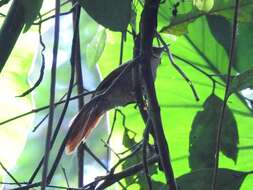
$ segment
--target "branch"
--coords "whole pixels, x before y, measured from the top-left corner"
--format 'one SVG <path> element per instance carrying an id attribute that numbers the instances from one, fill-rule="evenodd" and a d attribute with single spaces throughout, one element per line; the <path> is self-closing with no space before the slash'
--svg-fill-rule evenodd
<path id="1" fill-rule="evenodd" d="M 73 0 L 72 3 L 74 4 L 76 3 L 73 14 L 73 20 L 74 24 L 73 27 L 76 37 L 74 41 L 73 39 L 73 45 L 74 49 L 73 54 L 73 60 L 72 60 L 76 68 L 76 75 L 77 87 L 77 91 L 78 95 L 82 93 L 84 90 L 83 79 L 81 63 L 80 46 L 79 26 L 80 16 L 80 9 L 81 9 L 80 5 L 77 1 Z M 78 187 L 82 187 L 83 185 L 83 179 L 84 175 L 83 175 L 84 155 L 84 147 L 83 143 L 81 143 L 78 148 L 77 154 L 78 162 Z M 84 101 L 82 97 L 78 98 L 78 105 L 79 111 L 81 110 L 84 105 Z"/>
<path id="2" fill-rule="evenodd" d="M 160 41 L 165 49 L 165 50 L 172 65 L 180 74 L 185 80 L 190 87 L 197 102 L 198 100 L 199 102 L 199 98 L 197 93 L 194 87 L 194 86 L 191 81 L 187 76 L 181 69 L 178 65 L 176 65 L 172 54 L 171 54 L 170 50 L 165 42 L 159 34 L 159 33 L 156 32 L 156 35 L 157 37 Z"/>
<path id="3" fill-rule="evenodd" d="M 50 144 L 53 126 L 54 112 L 55 91 L 56 77 L 57 56 L 58 52 L 59 37 L 60 27 L 60 19 L 59 15 L 60 11 L 60 0 L 55 0 L 55 4 L 56 10 L 55 9 L 56 14 L 55 21 L 54 40 L 53 51 L 53 57 L 51 74 L 51 78 L 50 95 L 50 99 L 49 116 L 48 127 L 47 131 L 45 148 L 44 165 L 42 175 L 42 181 L 41 190 L 45 190 L 45 188 L 47 184 L 47 174 L 49 158 L 50 148 Z"/>
<path id="4" fill-rule="evenodd" d="M 21 186 L 21 185 L 17 180 L 7 169 L 2 163 L 1 161 L 0 164 L 0 165 L 2 168 L 10 178 L 14 181 L 16 185 Z"/>
<path id="5" fill-rule="evenodd" d="M 28 115 L 31 114 L 39 112 L 49 108 L 50 106 L 48 105 L 46 106 L 45 106 L 35 109 L 33 109 L 29 111 L 19 115 L 15 116 L 4 121 L 0 122 L 0 125 L 2 125 L 10 122 L 23 117 Z M 76 96 L 71 97 L 69 100 L 70 101 L 74 100 L 82 96 L 84 96 L 89 95 L 94 93 L 96 91 L 89 91 L 91 92 L 86 92 Z M 66 100 L 61 100 L 55 103 L 54 102 L 54 106 L 56 106 L 60 104 L 64 103 L 68 100 L 64 99 Z"/>
<path id="6" fill-rule="evenodd" d="M 227 73 L 226 86 L 223 104 L 221 110 L 221 114 L 219 119 L 217 135 L 216 143 L 215 156 L 215 163 L 213 173 L 213 175 L 212 190 L 216 190 L 217 181 L 217 177 L 219 164 L 219 154 L 221 143 L 221 136 L 223 124 L 223 122 L 225 115 L 226 106 L 229 96 L 229 90 L 231 82 L 231 75 L 233 62 L 233 58 L 235 49 L 236 41 L 236 35 L 238 19 L 239 9 L 239 0 L 235 0 L 234 18 L 233 21 L 232 35 L 230 52 L 229 59 L 228 69 Z"/>
<path id="7" fill-rule="evenodd" d="M 139 172 L 143 170 L 143 163 L 141 162 L 137 164 L 128 168 L 123 171 L 112 175 L 108 175 L 102 178 L 103 180 L 104 178 L 104 182 L 97 187 L 96 190 L 103 190 L 107 187 L 108 187 L 118 181 L 127 177 L 134 175 Z M 159 157 L 160 156 L 156 155 L 147 160 L 147 164 L 150 165 L 151 165 L 159 161 Z"/>
<path id="8" fill-rule="evenodd" d="M 149 116 L 153 124 L 158 147 L 159 151 L 159 155 L 163 169 L 165 173 L 167 183 L 171 190 L 177 190 L 177 188 L 172 167 L 169 156 L 169 151 L 168 147 L 162 126 L 160 111 L 160 109 L 156 95 L 155 87 L 154 86 L 154 82 L 151 69 L 151 64 L 150 62 L 152 54 L 152 49 L 153 37 L 154 37 L 157 25 L 157 17 L 160 0 L 146 0 L 145 2 L 143 11 L 141 17 L 141 50 L 143 56 L 142 69 L 142 74 L 146 87 L 147 94 L 148 98 L 149 112 Z"/>

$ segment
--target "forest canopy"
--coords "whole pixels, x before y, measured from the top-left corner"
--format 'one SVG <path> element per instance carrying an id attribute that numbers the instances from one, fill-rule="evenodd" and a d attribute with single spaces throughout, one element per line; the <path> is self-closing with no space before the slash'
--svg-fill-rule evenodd
<path id="1" fill-rule="evenodd" d="M 253 131 L 253 37 L 253 0 L 56 0 L 0 0 L 0 84 L 2 89 L 0 95 L 0 189 L 25 189 L 29 188 L 54 189 L 137 189 L 150 190 L 154 189 L 187 190 L 251 190 L 253 182 Z"/>

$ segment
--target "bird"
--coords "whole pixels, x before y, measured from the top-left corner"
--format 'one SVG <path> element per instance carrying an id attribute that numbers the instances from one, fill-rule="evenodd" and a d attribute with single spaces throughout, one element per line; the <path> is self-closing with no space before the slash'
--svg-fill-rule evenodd
<path id="1" fill-rule="evenodd" d="M 121 106 L 125 106 L 131 103 L 135 103 L 136 101 L 134 84 L 133 77 L 133 73 L 135 61 L 131 60 L 119 66 L 119 67 L 114 70 L 99 84 L 89 102 L 84 105 L 76 116 L 72 120 L 69 125 L 70 130 L 65 147 L 66 154 L 72 154 L 82 141 L 84 143 L 92 131 L 98 124 L 103 115 L 108 111 L 116 107 Z M 164 49 L 163 47 L 152 47 L 151 66 L 152 74 L 154 79 L 156 78 L 156 74 L 157 68 L 161 61 L 161 56 Z M 144 85 L 143 79 L 141 80 L 142 87 Z M 118 76 L 121 75 L 121 77 Z"/>

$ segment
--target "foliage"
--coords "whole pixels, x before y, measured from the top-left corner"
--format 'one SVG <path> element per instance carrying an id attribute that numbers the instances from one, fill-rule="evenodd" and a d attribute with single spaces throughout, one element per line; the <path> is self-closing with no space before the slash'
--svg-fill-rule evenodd
<path id="1" fill-rule="evenodd" d="M 159 67 L 156 82 L 156 90 L 161 110 L 163 127 L 169 146 L 173 168 L 180 190 L 211 189 L 213 168 L 215 160 L 217 130 L 224 98 L 229 57 L 235 4 L 235 0 L 195 0 L 191 1 L 179 0 L 167 0 L 160 5 L 158 16 L 158 30 L 169 47 L 175 62 L 190 80 L 194 86 L 201 101 L 196 101 L 189 85 L 171 63 L 165 54 L 162 58 L 162 63 Z M 253 95 L 252 90 L 253 83 L 252 72 L 253 48 L 252 30 L 253 0 L 241 0 L 240 5 L 239 23 L 237 27 L 236 44 L 236 51 L 233 58 L 233 63 L 229 99 L 225 108 L 225 113 L 221 138 L 220 158 L 217 183 L 219 190 L 238 189 L 249 190 L 253 182 L 252 149 L 253 137 L 252 128 L 253 118 L 252 103 Z M 128 60 L 132 58 L 133 43 L 131 34 L 124 33 L 131 28 L 129 24 L 139 23 L 143 1 L 112 0 L 108 1 L 80 0 L 82 7 L 90 16 L 82 14 L 83 23 L 80 27 L 83 55 L 83 59 L 88 69 L 93 69 L 98 62 L 103 77 L 118 67 L 121 42 L 121 37 L 124 37 L 123 60 Z M 143 139 L 144 125 L 138 110 L 130 105 L 120 110 L 125 114 L 126 121 L 123 129 L 121 120 L 117 118 L 111 141 L 112 148 L 116 153 L 129 148 L 128 153 L 134 151 L 133 147 Z M 24 31 L 28 30 L 38 15 L 42 1 L 35 1 L 31 4 L 24 0 L 24 6 L 26 10 L 26 25 Z M 124 184 L 131 189 L 148 189 L 146 179 L 143 172 L 125 178 Z M 48 97 L 42 97 L 48 93 L 50 68 L 48 69 L 43 83 L 34 91 L 35 95 L 39 92 L 40 96 L 34 100 L 37 107 L 44 105 L 48 102 Z M 148 167 L 151 176 L 154 189 L 165 189 L 164 173 L 159 168 L 157 164 Z M 66 72 L 68 73 L 68 63 L 64 62 L 59 68 L 58 88 L 66 92 L 67 86 Z M 120 165 L 123 171 L 136 164 L 142 162 L 142 150 L 127 159 Z M 28 167 L 30 159 L 28 155 L 40 145 L 36 145 L 33 149 L 25 149 L 26 153 L 21 156 L 17 166 Z M 92 19 L 104 27 L 114 31 L 119 31 L 123 34 L 102 30 Z M 21 177 L 20 170 L 15 173 L 18 179 L 26 180 L 27 176 Z M 38 64 L 32 67 L 35 69 L 33 79 L 38 75 Z M 1 0 L 0 7 L 9 1 Z M 68 164 L 68 158 L 64 158 L 64 165 Z M 153 145 L 154 139 L 150 138 L 149 143 Z M 34 168 L 26 171 L 28 176 Z M 244 95 L 246 89 L 251 95 Z M 113 114 L 111 113 L 110 117 L 113 122 Z M 149 153 L 153 154 L 152 150 L 147 149 Z M 130 135 L 132 130 L 136 135 Z M 117 158 L 113 157 L 115 164 Z M 97 139 L 91 141 L 97 143 Z M 65 46 L 64 51 L 68 50 Z M 42 135 L 37 139 L 41 139 Z"/>

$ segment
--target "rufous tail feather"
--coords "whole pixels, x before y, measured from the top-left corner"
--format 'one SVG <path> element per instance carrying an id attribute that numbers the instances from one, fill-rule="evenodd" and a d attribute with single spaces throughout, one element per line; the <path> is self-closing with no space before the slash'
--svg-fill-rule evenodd
<path id="1" fill-rule="evenodd" d="M 66 154 L 71 154 L 79 145 L 82 141 L 84 142 L 88 137 L 92 131 L 98 124 L 104 113 L 102 109 L 101 111 L 99 106 L 92 104 L 95 106 L 91 107 L 91 103 L 88 103 L 78 114 L 74 119 L 72 123 L 70 124 L 71 132 L 69 135 L 68 141 L 67 141 L 65 149 Z"/>

